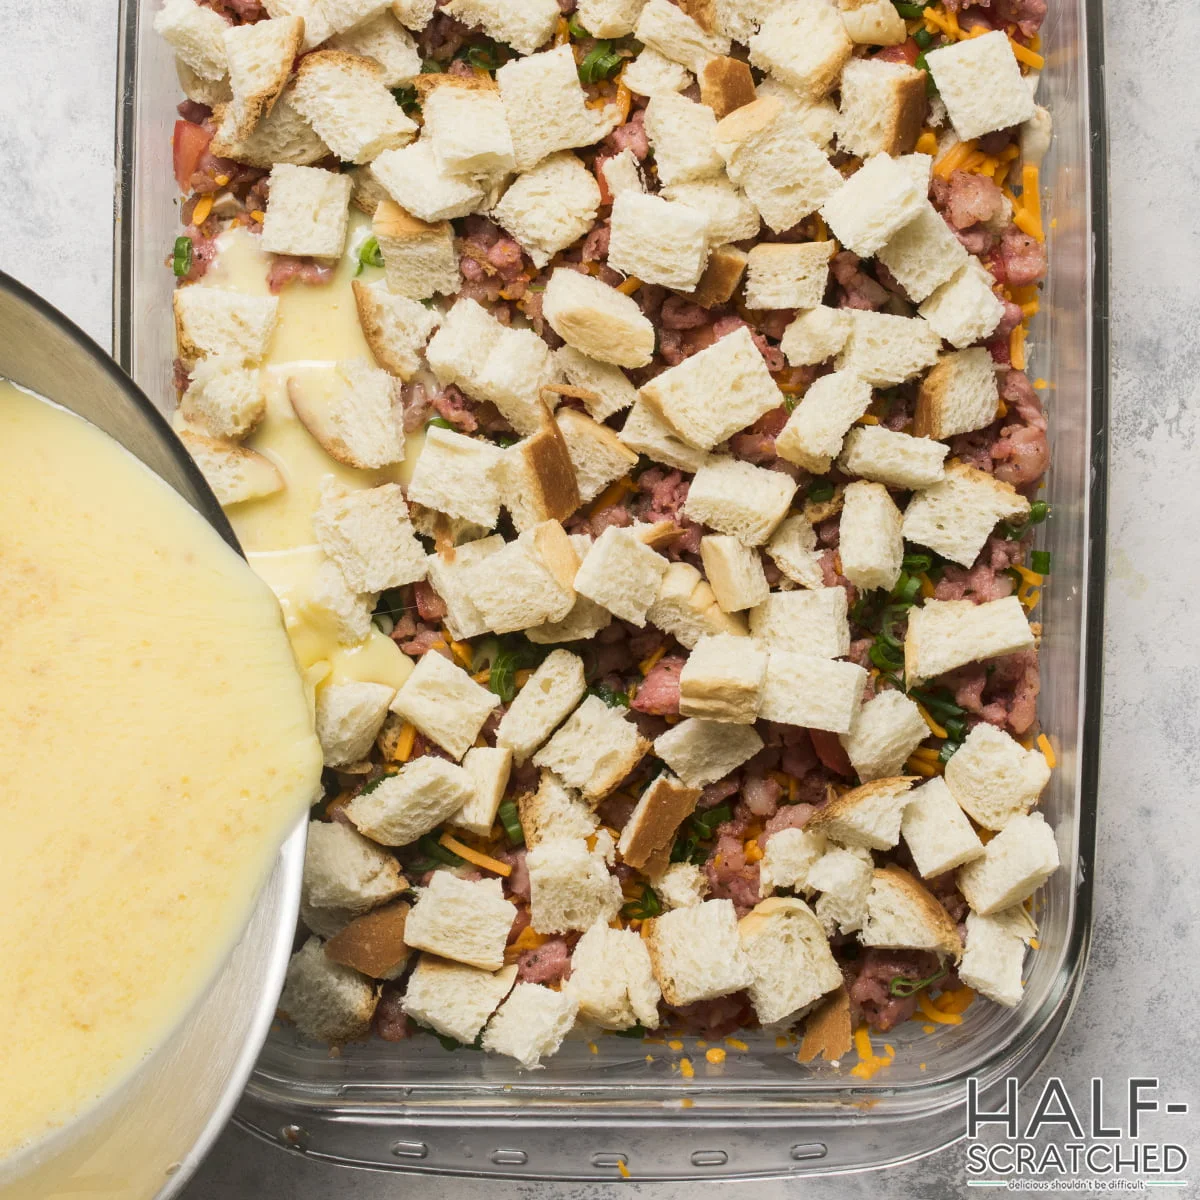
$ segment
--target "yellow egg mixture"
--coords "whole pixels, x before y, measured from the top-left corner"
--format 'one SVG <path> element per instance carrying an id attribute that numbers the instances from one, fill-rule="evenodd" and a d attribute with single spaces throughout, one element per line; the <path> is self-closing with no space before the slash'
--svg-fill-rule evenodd
<path id="1" fill-rule="evenodd" d="M 284 837 L 315 797 L 322 763 L 307 700 L 272 594 L 190 506 L 115 442 L 77 417 L 0 381 L 0 651 L 5 683 L 0 692 L 0 964 L 0 1009 L 6 1025 L 0 1044 L 0 1160 L 54 1128 L 105 1094 L 161 1043 L 201 991 L 233 944 Z"/>

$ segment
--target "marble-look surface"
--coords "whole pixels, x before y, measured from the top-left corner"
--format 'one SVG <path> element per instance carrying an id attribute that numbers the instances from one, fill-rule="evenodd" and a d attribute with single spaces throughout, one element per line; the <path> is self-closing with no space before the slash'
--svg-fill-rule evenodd
<path id="1" fill-rule="evenodd" d="M 1190 1102 L 1192 1130 L 1200 1098 L 1200 1036 L 1191 1018 L 1200 981 L 1200 924 L 1195 919 L 1196 853 L 1200 839 L 1200 714 L 1195 699 L 1200 683 L 1200 639 L 1195 622 L 1200 578 L 1200 489 L 1193 474 L 1200 449 L 1200 163 L 1200 106 L 1195 97 L 1195 47 L 1200 38 L 1200 5 L 1193 0 L 1109 1 L 1107 18 L 1112 180 L 1112 421 L 1105 721 L 1094 949 L 1079 1008 L 1039 1079 L 1059 1074 L 1082 1095 L 1092 1074 L 1117 1084 L 1132 1074 L 1160 1076 L 1173 1084 L 1171 1098 Z M 108 344 L 116 0 L 1 0 L 0 19 L 0 267 L 37 289 L 102 342 Z M 609 1186 L 539 1186 L 428 1180 L 345 1171 L 282 1153 L 230 1128 L 185 1194 L 189 1200 L 373 1200 L 405 1194 L 507 1200 L 540 1193 L 589 1200 L 615 1192 Z M 864 1195 L 940 1200 L 964 1194 L 962 1150 L 953 1148 L 925 1161 L 877 1175 L 810 1181 L 725 1185 L 722 1196 L 847 1198 Z M 695 1185 L 640 1187 L 634 1181 L 624 1193 L 683 1200 Z M 1200 1165 L 1193 1165 L 1194 1194 L 1200 1194 Z"/>

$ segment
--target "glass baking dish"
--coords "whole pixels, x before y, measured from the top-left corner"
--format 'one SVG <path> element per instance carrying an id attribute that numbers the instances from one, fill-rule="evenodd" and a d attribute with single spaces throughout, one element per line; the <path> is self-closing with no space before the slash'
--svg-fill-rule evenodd
<path id="1" fill-rule="evenodd" d="M 913 1159 L 964 1135 L 967 1078 L 989 1090 L 1009 1075 L 1025 1081 L 1044 1059 L 1070 1015 L 1086 963 L 1090 935 L 1100 711 L 1107 423 L 1107 215 L 1102 18 L 1099 0 L 1054 0 L 1042 35 L 1046 63 L 1039 97 L 1055 117 L 1055 139 L 1042 171 L 1051 268 L 1031 345 L 1031 374 L 1045 376 L 1054 460 L 1045 495 L 1054 508 L 1038 544 L 1053 552 L 1054 577 L 1044 592 L 1041 718 L 1057 749 L 1058 765 L 1042 805 L 1056 829 L 1063 865 L 1040 896 L 1040 949 L 1030 957 L 1025 1000 L 1015 1011 L 979 1002 L 959 1026 L 939 1025 L 931 1035 L 912 1021 L 888 1034 L 895 1063 L 865 1082 L 832 1065 L 800 1066 L 794 1046 L 758 1033 L 713 1066 L 690 1040 L 683 1052 L 612 1036 L 568 1042 L 544 1070 L 523 1073 L 503 1060 L 469 1051 L 447 1052 L 432 1038 L 349 1046 L 339 1055 L 299 1042 L 287 1026 L 272 1031 L 238 1111 L 238 1121 L 264 1138 L 319 1158 L 355 1166 L 413 1172 L 567 1180 L 742 1178 L 843 1172 Z M 173 407 L 172 273 L 163 265 L 178 229 L 178 201 L 170 163 L 170 138 L 179 92 L 170 52 L 149 27 L 156 0 L 124 0 L 121 9 L 114 294 L 114 351 L 120 363 L 164 412 Z M 695 1065 L 691 1079 L 679 1071 L 683 1054 Z"/>

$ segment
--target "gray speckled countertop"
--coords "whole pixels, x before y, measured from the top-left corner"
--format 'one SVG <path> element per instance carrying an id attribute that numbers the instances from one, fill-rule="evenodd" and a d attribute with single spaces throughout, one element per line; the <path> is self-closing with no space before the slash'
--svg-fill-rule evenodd
<path id="1" fill-rule="evenodd" d="M 1200 923 L 1195 920 L 1195 875 L 1200 829 L 1200 715 L 1196 701 L 1200 664 L 1195 602 L 1200 576 L 1200 487 L 1193 476 L 1200 447 L 1200 331 L 1200 103 L 1196 102 L 1194 48 L 1200 37 L 1200 5 L 1193 0 L 1110 1 L 1107 24 L 1112 196 L 1112 426 L 1105 713 L 1094 948 L 1078 1011 L 1037 1082 L 1054 1073 L 1082 1097 L 1093 1074 L 1122 1087 L 1129 1074 L 1162 1076 L 1175 1098 L 1190 1103 L 1192 1131 L 1200 1098 L 1200 1035 L 1191 1016 L 1200 979 Z M 106 345 L 109 339 L 113 112 L 117 0 L 1 0 L 0 25 L 0 267 L 33 286 Z M 371 1200 L 405 1194 L 509 1200 L 537 1193 L 590 1200 L 615 1192 L 610 1186 L 560 1186 L 425 1180 L 346 1171 L 283 1153 L 230 1128 L 185 1194 L 189 1200 Z M 725 1186 L 724 1196 L 843 1198 L 869 1195 L 936 1200 L 965 1194 L 962 1150 L 954 1147 L 930 1159 L 879 1175 Z M 682 1200 L 695 1185 L 638 1186 L 634 1181 L 624 1193 Z M 1200 1165 L 1193 1164 L 1189 1194 L 1200 1194 Z"/>

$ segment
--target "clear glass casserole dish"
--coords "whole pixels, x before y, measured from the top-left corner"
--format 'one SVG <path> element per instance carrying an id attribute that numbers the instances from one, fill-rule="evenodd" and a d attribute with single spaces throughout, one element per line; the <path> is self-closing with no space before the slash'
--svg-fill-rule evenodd
<path id="1" fill-rule="evenodd" d="M 1008 1075 L 1025 1081 L 1046 1056 L 1070 1014 L 1087 959 L 1090 933 L 1099 740 L 1107 430 L 1107 210 L 1101 6 L 1097 0 L 1054 0 L 1042 34 L 1046 62 L 1038 96 L 1055 117 L 1055 137 L 1042 171 L 1050 269 L 1030 348 L 1031 373 L 1046 377 L 1053 461 L 1044 495 L 1054 508 L 1037 544 L 1053 553 L 1054 577 L 1043 593 L 1041 722 L 1054 741 L 1059 763 L 1041 805 L 1057 835 L 1063 866 L 1041 893 L 1039 949 L 1029 958 L 1025 999 L 1016 1011 L 981 1002 L 970 1007 L 961 1025 L 939 1025 L 928 1035 L 915 1020 L 893 1030 L 894 1064 L 864 1082 L 848 1074 L 853 1062 L 804 1066 L 771 1035 L 755 1034 L 714 1065 L 690 1044 L 682 1052 L 618 1037 L 570 1041 L 544 1069 L 529 1074 L 491 1056 L 443 1050 L 433 1038 L 349 1046 L 336 1058 L 281 1025 L 272 1031 L 237 1113 L 241 1124 L 268 1140 L 346 1165 L 415 1172 L 557 1180 L 612 1180 L 627 1171 L 641 1180 L 743 1178 L 850 1171 L 913 1159 L 963 1136 L 967 1079 L 975 1077 L 985 1095 Z M 171 128 L 179 93 L 171 53 L 149 27 L 157 0 L 124 0 L 121 11 L 114 294 L 114 354 L 164 413 L 173 407 L 172 273 L 163 265 L 178 229 L 178 199 L 170 165 Z M 695 1065 L 690 1079 L 680 1072 L 681 1053 Z"/>

